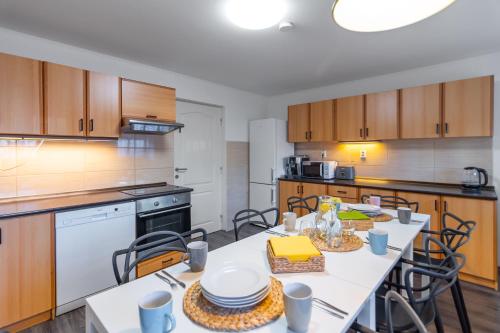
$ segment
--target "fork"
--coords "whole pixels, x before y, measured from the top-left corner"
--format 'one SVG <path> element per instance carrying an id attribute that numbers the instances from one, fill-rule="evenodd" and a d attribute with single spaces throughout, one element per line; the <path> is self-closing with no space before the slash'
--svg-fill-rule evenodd
<path id="1" fill-rule="evenodd" d="M 343 310 L 336 307 L 330 303 L 318 298 L 313 298 L 313 302 L 314 301 L 332 309 L 333 310 L 338 312 L 344 315 L 348 315 L 348 313 Z"/>
<path id="2" fill-rule="evenodd" d="M 176 288 L 177 286 L 176 284 L 172 283 L 169 279 L 164 276 L 160 275 L 159 273 L 155 273 L 155 277 L 156 276 L 162 280 L 163 281 L 169 284 L 172 289 Z"/>

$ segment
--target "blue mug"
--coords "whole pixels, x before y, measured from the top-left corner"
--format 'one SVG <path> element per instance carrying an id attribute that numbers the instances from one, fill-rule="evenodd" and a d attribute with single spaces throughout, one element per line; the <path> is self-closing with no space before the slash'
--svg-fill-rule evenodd
<path id="1" fill-rule="evenodd" d="M 168 333 L 174 330 L 176 325 L 175 319 L 172 313 L 173 309 L 173 298 L 171 293 L 167 291 L 155 291 L 143 297 L 139 302 L 139 311 L 141 330 L 144 333 Z"/>
<path id="2" fill-rule="evenodd" d="M 387 253 L 388 238 L 388 234 L 387 231 L 379 229 L 369 229 L 368 233 L 368 237 L 371 249 L 374 254 L 379 255 L 383 255 Z"/>

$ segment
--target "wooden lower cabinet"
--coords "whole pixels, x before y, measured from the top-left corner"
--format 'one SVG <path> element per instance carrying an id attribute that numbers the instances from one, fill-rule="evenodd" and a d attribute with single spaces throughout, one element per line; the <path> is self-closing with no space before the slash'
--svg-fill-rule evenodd
<path id="1" fill-rule="evenodd" d="M 441 231 L 440 212 L 440 195 L 435 195 L 425 194 L 410 192 L 397 192 L 397 196 L 407 200 L 410 202 L 418 202 L 419 206 L 418 213 L 430 215 L 430 229 L 434 231 Z M 420 235 L 414 240 L 414 246 L 421 249 L 423 248 L 422 243 L 422 236 Z M 436 245 L 432 247 L 436 250 Z M 438 257 L 440 255 L 434 255 L 434 257 Z"/>
<path id="2" fill-rule="evenodd" d="M 51 318 L 51 310 L 55 307 L 55 289 L 54 276 L 55 270 L 54 255 L 54 223 L 52 214 L 42 214 L 24 217 L 0 220 L 1 237 L 0 248 L 0 328 L 5 328 L 9 331 L 16 331 Z"/>
<path id="3" fill-rule="evenodd" d="M 327 194 L 327 185 L 314 183 L 309 183 L 290 181 L 279 181 L 279 192 L 280 202 L 279 207 L 280 211 L 280 215 L 284 212 L 288 211 L 287 201 L 289 197 L 296 196 L 303 198 L 313 195 L 318 195 L 318 196 Z M 307 213 L 303 208 L 299 211 L 295 211 L 299 217 Z M 280 221 L 281 223 L 282 216 L 280 216 Z"/>
<path id="4" fill-rule="evenodd" d="M 460 251 L 466 256 L 466 263 L 461 272 L 461 279 L 492 288 L 497 289 L 498 285 L 497 254 L 497 240 L 496 201 L 443 196 L 442 199 L 442 211 L 452 213 L 464 220 L 471 220 L 477 223 L 475 230 L 472 233 L 471 238 L 468 243 L 464 245 Z M 448 226 L 453 227 L 453 225 Z"/>
<path id="5" fill-rule="evenodd" d="M 369 188 L 359 188 L 359 196 L 360 202 L 364 195 L 371 196 L 394 196 L 395 194 L 395 192 L 391 190 L 385 190 Z"/>
<path id="6" fill-rule="evenodd" d="M 357 203 L 359 202 L 358 197 L 358 187 L 344 186 L 332 185 L 328 185 L 327 192 L 328 195 L 333 197 L 337 197 L 341 199 L 343 203 Z"/>
<path id="7" fill-rule="evenodd" d="M 184 253 L 180 252 L 171 252 L 162 255 L 151 258 L 141 262 L 137 266 L 136 273 L 136 277 L 139 278 L 152 273 L 168 267 L 178 263 L 182 260 Z"/>

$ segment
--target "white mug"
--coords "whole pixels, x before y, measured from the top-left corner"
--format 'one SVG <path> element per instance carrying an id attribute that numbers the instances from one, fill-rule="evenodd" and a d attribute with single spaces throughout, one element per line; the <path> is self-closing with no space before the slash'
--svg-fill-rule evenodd
<path id="1" fill-rule="evenodd" d="M 283 222 L 285 230 L 285 231 L 290 232 L 291 232 L 295 231 L 296 225 L 296 220 L 297 216 L 296 213 L 292 212 L 284 212 L 283 215 Z"/>

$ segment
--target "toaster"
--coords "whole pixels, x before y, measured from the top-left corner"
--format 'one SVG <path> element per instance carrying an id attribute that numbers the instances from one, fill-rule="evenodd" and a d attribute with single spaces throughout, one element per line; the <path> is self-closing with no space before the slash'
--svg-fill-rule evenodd
<path id="1" fill-rule="evenodd" d="M 354 180 L 355 178 L 355 170 L 354 166 L 337 166 L 335 172 L 335 177 L 336 179 L 347 180 Z"/>

